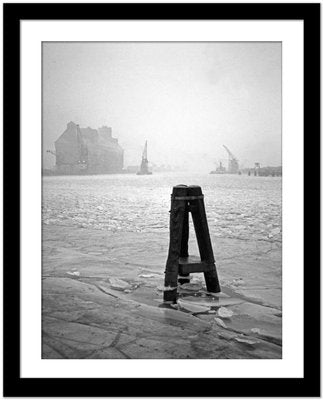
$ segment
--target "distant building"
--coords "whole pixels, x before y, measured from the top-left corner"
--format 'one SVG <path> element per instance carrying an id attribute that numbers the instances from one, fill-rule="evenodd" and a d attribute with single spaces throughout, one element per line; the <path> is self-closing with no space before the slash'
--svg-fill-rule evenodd
<path id="1" fill-rule="evenodd" d="M 120 146 L 117 139 L 112 137 L 112 128 L 104 126 L 98 129 L 86 128 L 81 128 L 73 122 L 69 122 L 66 129 L 59 138 L 55 141 L 56 171 L 63 174 L 74 173 L 74 174 L 89 173 L 93 174 L 116 173 L 122 172 L 123 167 L 124 151 Z"/>
<path id="2" fill-rule="evenodd" d="M 258 176 L 282 176 L 282 166 L 275 167 L 271 167 L 269 166 L 267 167 L 260 167 L 257 172 L 258 172 Z"/>
<path id="3" fill-rule="evenodd" d="M 248 173 L 249 177 L 252 173 L 252 175 L 257 176 L 262 176 L 281 177 L 282 175 L 282 166 L 278 166 L 274 167 L 271 166 L 263 167 L 260 166 L 260 163 L 255 163 L 255 167 L 253 168 L 246 168 L 242 169 L 243 174 L 244 173 Z"/>

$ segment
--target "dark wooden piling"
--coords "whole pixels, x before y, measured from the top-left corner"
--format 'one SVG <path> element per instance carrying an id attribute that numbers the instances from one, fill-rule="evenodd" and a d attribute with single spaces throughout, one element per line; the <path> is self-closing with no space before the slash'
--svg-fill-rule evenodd
<path id="1" fill-rule="evenodd" d="M 164 298 L 164 302 L 172 302 L 176 303 L 177 295 L 179 260 L 182 247 L 182 237 L 184 221 L 184 217 L 187 206 L 186 200 L 178 200 L 178 198 L 185 198 L 187 195 L 187 185 L 178 185 L 174 187 L 171 197 L 170 224 L 170 237 L 168 257 L 166 265 L 165 279 Z"/>
<path id="2" fill-rule="evenodd" d="M 183 223 L 182 236 L 181 246 L 180 257 L 182 259 L 187 259 L 189 256 L 188 250 L 189 230 L 189 206 L 187 201 L 186 203 L 184 213 Z M 189 283 L 190 279 L 188 273 L 181 273 L 178 278 L 178 283 L 180 284 Z"/>
<path id="3" fill-rule="evenodd" d="M 220 288 L 216 269 L 214 257 L 208 226 L 205 209 L 204 201 L 204 197 L 202 193 L 201 187 L 197 186 L 190 186 L 188 189 L 188 196 L 193 200 L 189 200 L 190 204 L 190 209 L 192 216 L 198 244 L 200 256 L 202 261 L 209 265 L 214 265 L 214 268 L 204 272 L 207 289 L 210 292 L 220 292 Z"/>
<path id="4" fill-rule="evenodd" d="M 170 238 L 168 258 L 166 263 L 164 297 L 164 302 L 176 303 L 177 297 L 177 285 L 189 282 L 189 274 L 195 272 L 203 272 L 205 279 L 208 292 L 220 292 L 220 288 L 209 232 L 206 216 L 203 196 L 201 187 L 195 186 L 178 185 L 173 188 L 171 199 L 170 222 Z M 191 212 L 199 249 L 200 261 L 193 257 L 189 257 L 188 249 L 189 227 L 189 212 Z"/>

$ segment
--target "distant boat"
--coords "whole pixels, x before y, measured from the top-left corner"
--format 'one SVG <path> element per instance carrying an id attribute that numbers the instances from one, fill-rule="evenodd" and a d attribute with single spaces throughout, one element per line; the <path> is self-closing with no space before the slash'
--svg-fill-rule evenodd
<path id="1" fill-rule="evenodd" d="M 137 173 L 137 175 L 150 175 L 153 173 L 148 170 L 148 166 L 147 149 L 147 142 L 146 140 L 144 149 L 143 151 L 141 164 L 140 169 Z"/>
<path id="2" fill-rule="evenodd" d="M 220 162 L 220 166 L 215 169 L 217 170 L 213 170 L 209 173 L 212 174 L 226 174 L 227 172 L 225 167 L 223 167 L 222 162 Z"/>

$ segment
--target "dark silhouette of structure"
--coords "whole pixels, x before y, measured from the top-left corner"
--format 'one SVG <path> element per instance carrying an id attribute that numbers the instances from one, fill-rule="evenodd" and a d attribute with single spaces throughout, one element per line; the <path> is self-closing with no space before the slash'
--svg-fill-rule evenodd
<path id="1" fill-rule="evenodd" d="M 56 156 L 56 165 L 55 169 L 58 174 L 81 174 L 88 173 L 92 174 L 117 173 L 122 172 L 123 166 L 124 151 L 120 146 L 117 139 L 112 137 L 112 128 L 104 126 L 98 129 L 86 128 L 81 128 L 73 122 L 69 122 L 66 129 L 63 133 L 55 142 L 55 152 L 48 151 Z"/>
<path id="2" fill-rule="evenodd" d="M 239 165 L 238 160 L 232 153 L 224 144 L 223 146 L 226 150 L 228 154 L 229 158 L 228 163 L 228 173 L 231 174 L 237 174 L 239 171 Z"/>
<path id="3" fill-rule="evenodd" d="M 204 205 L 204 197 L 200 186 L 194 186 L 178 185 L 173 188 L 171 199 L 170 224 L 170 239 L 168 257 L 166 264 L 165 278 L 164 299 L 164 303 L 176 303 L 177 299 L 177 285 L 189 282 L 189 273 L 199 272 L 203 272 L 205 279 L 208 292 L 217 293 L 221 291 L 217 274 Z M 199 249 L 200 257 L 189 256 L 188 250 L 189 228 L 189 212 L 191 212 L 195 231 Z"/>
<path id="4" fill-rule="evenodd" d="M 147 142 L 146 140 L 142 156 L 142 160 L 141 162 L 140 169 L 137 173 L 137 175 L 150 175 L 153 173 L 148 170 L 148 166 L 147 149 Z"/>

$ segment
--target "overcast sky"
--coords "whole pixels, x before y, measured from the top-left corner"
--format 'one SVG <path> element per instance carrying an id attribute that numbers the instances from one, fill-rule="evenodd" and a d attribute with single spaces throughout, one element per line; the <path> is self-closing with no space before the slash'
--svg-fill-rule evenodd
<path id="1" fill-rule="evenodd" d="M 45 168 L 55 164 L 54 157 L 45 153 L 47 149 L 54 149 L 54 142 L 64 131 L 68 122 L 73 121 L 83 127 L 97 128 L 103 125 L 111 126 L 113 134 L 125 151 L 125 166 L 139 164 L 144 143 L 148 139 L 148 159 L 155 164 L 185 165 L 205 170 L 215 169 L 215 162 L 227 160 L 227 154 L 222 145 L 225 144 L 244 166 L 253 166 L 256 161 L 264 165 L 281 165 L 281 43 L 199 43 L 43 43 L 43 147 Z"/>

